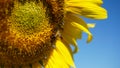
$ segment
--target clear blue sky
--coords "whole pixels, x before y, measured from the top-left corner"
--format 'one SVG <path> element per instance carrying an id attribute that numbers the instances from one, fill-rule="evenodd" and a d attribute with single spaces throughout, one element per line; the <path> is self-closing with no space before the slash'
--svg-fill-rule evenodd
<path id="1" fill-rule="evenodd" d="M 94 29 L 90 29 L 94 37 L 93 41 L 92 42 L 88 44 L 85 42 L 87 37 L 87 35 L 85 34 L 83 34 L 83 38 L 82 40 L 78 40 L 78 44 L 80 49 L 78 53 L 74 55 L 76 67 L 79 68 L 120 68 L 120 35 L 119 37 L 120 33 L 120 21 L 119 23 L 120 17 L 120 0 L 103 0 L 104 2 L 103 7 L 107 9 L 108 13 L 108 19 L 106 20 L 100 20 L 102 21 L 96 20 L 98 21 L 94 20 L 86 19 L 85 18 L 86 22 L 94 22 L 96 23 L 96 27 Z"/>

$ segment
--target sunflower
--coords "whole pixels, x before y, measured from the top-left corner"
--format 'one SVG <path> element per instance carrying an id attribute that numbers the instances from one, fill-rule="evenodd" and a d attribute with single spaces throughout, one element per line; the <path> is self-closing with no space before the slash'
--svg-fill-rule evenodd
<path id="1" fill-rule="evenodd" d="M 76 39 L 81 39 L 82 35 L 82 32 L 87 32 L 88 36 L 87 42 L 89 43 L 92 39 L 92 35 L 89 30 L 89 28 L 93 28 L 95 24 L 89 24 L 85 23 L 81 17 L 82 16 L 93 19 L 103 19 L 107 18 L 107 13 L 105 9 L 99 6 L 103 3 L 102 0 L 0 0 L 0 68 L 75 68 L 74 60 L 73 59 L 73 54 L 77 52 L 78 50 Z M 71 45 L 74 46 L 74 51 L 71 47 Z"/>

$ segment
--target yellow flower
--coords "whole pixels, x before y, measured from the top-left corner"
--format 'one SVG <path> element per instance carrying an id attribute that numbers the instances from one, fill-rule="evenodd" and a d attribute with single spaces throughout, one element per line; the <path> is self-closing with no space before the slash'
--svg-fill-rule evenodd
<path id="1" fill-rule="evenodd" d="M 0 3 L 0 68 L 44 68 L 75 68 L 75 66 L 73 58 L 73 54 L 77 52 L 78 50 L 76 39 L 81 39 L 82 35 L 82 32 L 87 32 L 88 36 L 87 42 L 89 43 L 92 39 L 92 35 L 89 30 L 89 28 L 93 28 L 95 24 L 88 24 L 84 22 L 80 16 L 83 16 L 88 18 L 97 19 L 103 19 L 107 18 L 107 13 L 105 9 L 99 6 L 103 3 L 102 0 L 5 0 L 1 0 Z M 74 50 L 70 49 L 72 44 L 75 48 Z"/>

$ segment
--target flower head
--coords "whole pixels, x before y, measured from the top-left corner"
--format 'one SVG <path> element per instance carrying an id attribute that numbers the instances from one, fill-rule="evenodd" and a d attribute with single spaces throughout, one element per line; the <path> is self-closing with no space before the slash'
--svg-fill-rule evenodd
<path id="1" fill-rule="evenodd" d="M 89 30 L 89 28 L 94 27 L 94 24 L 88 24 L 84 22 L 80 16 L 82 16 L 93 19 L 103 19 L 107 18 L 107 13 L 105 9 L 101 7 L 100 7 L 102 3 L 102 0 L 53 0 L 3 0 L 5 1 L 0 1 L 0 67 L 4 67 L 5 68 L 9 67 L 24 68 L 39 68 L 43 67 L 48 68 L 68 68 L 72 67 L 75 68 L 75 65 L 73 59 L 73 53 L 76 53 L 78 50 L 76 39 L 81 39 L 82 35 L 82 32 L 86 32 L 88 35 L 87 43 L 88 41 L 89 43 L 92 39 L 92 35 Z M 75 48 L 74 50 L 70 49 L 72 44 Z"/>

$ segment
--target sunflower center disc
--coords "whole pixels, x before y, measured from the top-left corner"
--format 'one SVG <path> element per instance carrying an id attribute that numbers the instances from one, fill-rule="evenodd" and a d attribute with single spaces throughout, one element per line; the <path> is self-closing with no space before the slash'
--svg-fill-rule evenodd
<path id="1" fill-rule="evenodd" d="M 54 48 L 53 46 L 55 42 L 56 34 L 56 33 L 60 27 L 58 26 L 61 26 L 62 19 L 63 17 L 62 2 L 58 0 L 20 0 L 13 1 L 15 0 L 10 0 L 9 2 L 5 1 L 4 3 L 4 7 L 2 7 L 6 9 L 2 9 L 2 13 L 4 12 L 8 14 L 0 16 L 1 20 L 0 21 L 0 65 L 9 65 L 7 66 L 15 65 L 19 66 L 20 65 L 26 65 L 31 64 L 35 62 L 41 61 L 46 63 L 51 53 Z M 7 6 L 5 2 L 7 2 Z M 13 3 L 8 3 L 11 2 Z M 54 7 L 55 6 L 57 7 Z"/>
<path id="2" fill-rule="evenodd" d="M 45 15 L 46 11 L 44 10 L 46 10 L 43 6 L 43 4 L 39 3 L 31 2 L 27 2 L 23 4 L 18 2 L 15 2 L 14 5 L 14 7 L 11 14 L 6 21 L 4 21 L 0 27 L 5 27 L 5 30 L 4 28 L 0 28 L 2 31 L 0 34 L 0 63 L 3 64 L 7 65 L 16 64 L 16 65 L 28 64 L 35 62 L 39 60 L 43 60 L 46 59 L 46 58 L 51 51 L 52 47 L 52 41 L 51 37 L 53 34 L 52 30 L 54 29 L 50 23 L 49 24 L 49 20 L 46 14 Z"/>

